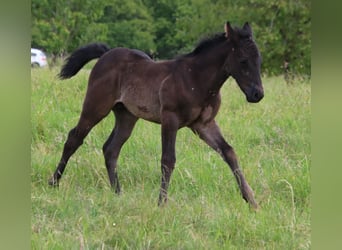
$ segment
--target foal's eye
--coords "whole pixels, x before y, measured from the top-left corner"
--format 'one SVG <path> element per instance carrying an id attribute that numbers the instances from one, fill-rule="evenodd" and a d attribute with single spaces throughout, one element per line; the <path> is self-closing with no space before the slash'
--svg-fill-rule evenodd
<path id="1" fill-rule="evenodd" d="M 248 60 L 246 59 L 244 59 L 240 61 L 240 63 L 242 66 L 246 66 L 248 64 Z"/>

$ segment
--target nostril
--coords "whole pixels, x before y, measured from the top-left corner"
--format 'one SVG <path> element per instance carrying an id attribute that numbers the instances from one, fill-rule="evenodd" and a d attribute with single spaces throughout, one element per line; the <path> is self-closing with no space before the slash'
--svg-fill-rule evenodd
<path id="1" fill-rule="evenodd" d="M 263 97 L 263 91 L 260 91 L 256 89 L 253 91 L 252 98 L 256 101 L 258 101 L 262 99 Z"/>
<path id="2" fill-rule="evenodd" d="M 259 91 L 255 90 L 253 94 L 253 98 L 256 100 L 259 100 L 261 97 L 261 95 Z"/>
<path id="3" fill-rule="evenodd" d="M 259 93 L 256 91 L 254 94 L 254 98 L 257 99 L 259 99 Z"/>
<path id="4" fill-rule="evenodd" d="M 262 98 L 263 100 L 264 94 L 264 93 L 263 89 L 258 87 L 259 86 L 254 86 L 254 87 L 250 89 L 249 93 L 246 93 L 247 100 L 254 103 L 259 102 Z"/>

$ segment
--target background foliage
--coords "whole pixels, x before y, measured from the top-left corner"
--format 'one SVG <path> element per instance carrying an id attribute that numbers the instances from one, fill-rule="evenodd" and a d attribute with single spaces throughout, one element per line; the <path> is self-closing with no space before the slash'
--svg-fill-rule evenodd
<path id="1" fill-rule="evenodd" d="M 54 57 L 67 54 L 78 47 L 91 42 L 104 42 L 113 47 L 123 46 L 140 49 L 151 54 L 160 59 L 171 58 L 180 53 L 188 52 L 198 40 L 210 34 L 222 31 L 224 22 L 229 21 L 238 26 L 247 21 L 251 23 L 263 57 L 263 72 L 272 75 L 280 74 L 286 71 L 296 74 L 311 75 L 311 0 L 186 0 L 92 0 L 32 0 L 32 39 L 31 46 L 41 48 Z"/>
<path id="2" fill-rule="evenodd" d="M 31 5 L 32 11 L 32 37 L 31 46 L 43 49 L 53 57 L 67 54 L 78 47 L 91 42 L 104 42 L 113 47 L 123 46 L 140 49 L 151 54 L 160 59 L 171 58 L 178 54 L 190 51 L 198 40 L 213 33 L 222 32 L 224 22 L 229 21 L 238 27 L 248 20 L 252 25 L 256 40 L 260 48 L 263 58 L 263 72 L 269 75 L 280 74 L 286 71 L 296 74 L 311 75 L 311 15 L 311 0 L 242 0 L 238 1 L 228 0 L 98 0 L 33 0 Z M 287 64 L 287 69 L 283 66 Z"/>

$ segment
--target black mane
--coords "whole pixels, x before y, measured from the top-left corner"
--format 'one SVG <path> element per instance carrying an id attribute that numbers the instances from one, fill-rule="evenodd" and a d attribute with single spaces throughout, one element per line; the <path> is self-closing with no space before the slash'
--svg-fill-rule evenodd
<path id="1" fill-rule="evenodd" d="M 182 56 L 192 56 L 197 55 L 202 52 L 219 44 L 227 39 L 224 32 L 222 33 L 218 33 L 214 34 L 209 37 L 202 39 L 197 45 L 192 52 L 189 53 Z M 235 28 L 234 31 L 238 34 L 240 39 L 250 39 L 251 41 L 251 34 L 247 31 L 243 29 L 237 28 Z"/>
<path id="2" fill-rule="evenodd" d="M 175 58 L 179 59 L 186 57 L 189 57 L 197 55 L 202 52 L 226 40 L 225 33 L 217 33 L 215 34 L 214 34 L 209 37 L 202 39 L 193 50 L 192 52 L 185 54 L 180 55 Z"/>
<path id="3" fill-rule="evenodd" d="M 200 41 L 196 47 L 190 54 L 195 55 L 199 54 L 201 52 L 218 44 L 226 40 L 225 33 L 217 33 L 208 38 L 205 38 Z"/>

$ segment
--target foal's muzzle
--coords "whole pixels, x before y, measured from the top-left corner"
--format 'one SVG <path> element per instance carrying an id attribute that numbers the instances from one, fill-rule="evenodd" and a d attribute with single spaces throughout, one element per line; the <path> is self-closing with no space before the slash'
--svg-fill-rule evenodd
<path id="1" fill-rule="evenodd" d="M 253 87 L 250 92 L 246 95 L 247 101 L 251 103 L 256 103 L 260 101 L 264 96 L 264 92 L 262 88 L 258 87 Z"/>

